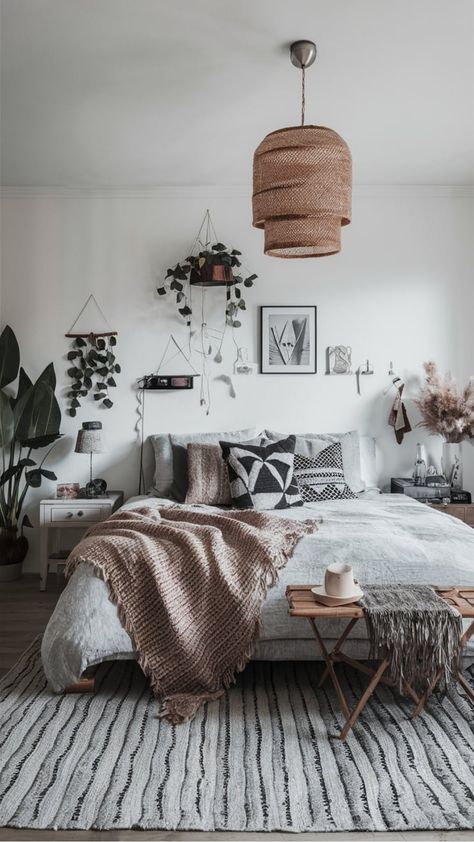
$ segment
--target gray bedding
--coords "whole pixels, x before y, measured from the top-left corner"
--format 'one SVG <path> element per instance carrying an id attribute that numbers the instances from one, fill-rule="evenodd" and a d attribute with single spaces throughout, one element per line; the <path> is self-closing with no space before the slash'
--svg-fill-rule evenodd
<path id="1" fill-rule="evenodd" d="M 283 516 L 295 519 L 316 518 L 322 520 L 319 531 L 302 539 L 281 575 L 279 583 L 269 592 L 262 611 L 262 630 L 254 657 L 268 660 L 316 658 L 317 653 L 308 622 L 288 617 L 285 590 L 288 583 L 321 583 L 326 565 L 336 561 L 350 562 L 360 583 L 400 583 L 474 586 L 474 529 L 446 514 L 432 509 L 402 495 L 373 495 L 366 493 L 353 500 L 329 501 L 274 513 L 275 517 Z M 53 690 L 60 691 L 77 679 L 87 667 L 106 659 L 134 658 L 132 642 L 120 623 L 116 608 L 109 598 L 108 586 L 94 575 L 88 565 L 81 565 L 73 575 L 61 596 L 45 632 L 42 644 L 42 655 L 45 672 Z M 358 622 L 344 651 L 362 658 L 367 650 L 365 623 Z M 129 500 L 123 508 L 171 505 L 169 501 L 154 497 L 142 497 Z M 325 625 L 325 638 L 329 642 L 337 638 L 341 629 L 340 621 L 328 621 Z M 474 640 L 466 653 L 474 658 Z"/>

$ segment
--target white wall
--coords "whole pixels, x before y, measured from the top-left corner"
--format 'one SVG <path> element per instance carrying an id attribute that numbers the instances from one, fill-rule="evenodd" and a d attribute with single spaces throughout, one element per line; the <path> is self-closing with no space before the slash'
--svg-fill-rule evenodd
<path id="1" fill-rule="evenodd" d="M 95 294 L 119 334 L 117 350 L 122 369 L 112 411 L 98 411 L 91 399 L 86 401 L 74 420 L 64 414 L 63 437 L 49 463 L 62 481 L 87 480 L 88 458 L 73 453 L 75 433 L 83 420 L 102 419 L 109 452 L 95 459 L 95 474 L 105 477 L 111 488 L 123 488 L 128 496 L 138 491 L 138 442 L 134 427 L 137 419 L 136 378 L 155 369 L 171 330 L 184 341 L 187 331 L 176 319 L 171 301 L 157 297 L 155 289 L 163 269 L 186 254 L 206 207 L 210 207 L 220 239 L 243 252 L 247 267 L 260 275 L 255 287 L 246 294 L 248 309 L 240 336 L 252 359 L 258 360 L 258 306 L 264 304 L 316 304 L 318 308 L 318 373 L 314 376 L 263 376 L 234 378 L 238 398 L 231 400 L 223 383 L 213 383 L 213 407 L 208 418 L 199 407 L 199 391 L 147 395 L 146 432 L 233 429 L 254 424 L 290 431 L 357 429 L 377 436 L 380 482 L 385 486 L 391 475 L 405 475 L 411 471 L 417 440 L 426 441 L 431 459 L 439 465 L 440 441 L 416 429 L 398 447 L 387 421 L 392 396 L 382 394 L 387 385 L 389 360 L 407 380 L 408 411 L 413 425 L 420 419 L 410 399 L 416 394 L 423 360 L 432 359 L 465 379 L 474 371 L 472 245 L 474 206 L 472 191 L 465 189 L 400 187 L 356 189 L 352 225 L 344 230 L 342 254 L 321 260 L 283 261 L 262 255 L 262 233 L 251 228 L 250 199 L 239 189 L 172 188 L 139 192 L 61 191 L 30 193 L 11 190 L 3 197 L 1 324 L 10 323 L 19 338 L 23 364 L 33 378 L 52 359 L 55 364 L 61 393 L 67 385 L 65 355 L 70 346 L 64 335 L 90 291 Z M 376 375 L 362 380 L 363 396 L 357 396 L 355 378 L 325 376 L 325 347 L 337 343 L 352 345 L 355 364 L 369 357 Z M 466 486 L 474 491 L 474 449 L 466 445 Z M 215 374 L 232 372 L 233 348 L 230 336 L 224 349 L 224 365 L 215 367 Z M 29 514 L 37 522 L 37 500 L 54 491 L 54 484 L 44 484 L 42 492 L 30 495 Z M 37 569 L 37 530 L 30 537 L 29 569 Z"/>

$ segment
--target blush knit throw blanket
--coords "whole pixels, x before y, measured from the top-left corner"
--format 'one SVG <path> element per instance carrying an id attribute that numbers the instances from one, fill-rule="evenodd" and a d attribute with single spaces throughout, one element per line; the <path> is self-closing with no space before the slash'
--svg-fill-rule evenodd
<path id="1" fill-rule="evenodd" d="M 293 552 L 299 538 L 318 529 L 315 521 L 294 522 L 257 511 L 212 512 L 183 507 L 144 508 L 119 512 L 91 528 L 69 557 L 65 575 L 69 578 L 79 564 L 87 562 L 108 584 L 122 624 L 132 639 L 141 668 L 149 676 L 154 693 L 162 699 L 161 716 L 176 724 L 193 717 L 201 704 L 220 697 L 250 659 L 259 631 L 261 606 L 268 588 L 276 583 L 279 572 Z"/>

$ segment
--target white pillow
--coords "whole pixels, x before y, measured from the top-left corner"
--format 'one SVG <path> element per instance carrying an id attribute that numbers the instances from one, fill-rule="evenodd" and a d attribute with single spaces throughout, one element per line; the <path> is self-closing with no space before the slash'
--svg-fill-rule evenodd
<path id="1" fill-rule="evenodd" d="M 295 453 L 314 458 L 330 444 L 337 442 L 341 443 L 345 480 L 350 489 L 355 493 L 365 490 L 365 484 L 361 475 L 361 465 L 359 435 L 357 430 L 345 433 L 320 434 L 314 433 L 302 433 L 296 435 Z M 273 440 L 284 438 L 286 434 L 265 430 L 267 437 Z"/>
<path id="2" fill-rule="evenodd" d="M 375 440 L 372 436 L 360 435 L 360 442 L 361 478 L 365 485 L 366 490 L 373 489 L 377 489 L 377 480 L 378 482 L 376 463 L 376 444 Z"/>

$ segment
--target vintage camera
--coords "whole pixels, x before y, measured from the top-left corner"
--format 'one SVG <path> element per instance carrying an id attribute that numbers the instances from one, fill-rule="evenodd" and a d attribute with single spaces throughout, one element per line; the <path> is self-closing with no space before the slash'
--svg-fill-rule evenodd
<path id="1" fill-rule="evenodd" d="M 469 504 L 472 502 L 471 493 L 468 491 L 455 489 L 451 489 L 451 502 L 461 504 Z"/>

